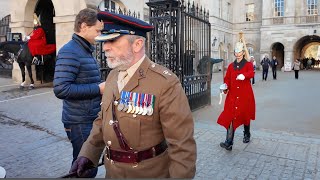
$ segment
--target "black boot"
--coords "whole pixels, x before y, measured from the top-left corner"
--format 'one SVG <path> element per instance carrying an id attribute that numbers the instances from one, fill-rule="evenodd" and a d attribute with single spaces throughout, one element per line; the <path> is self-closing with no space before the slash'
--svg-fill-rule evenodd
<path id="1" fill-rule="evenodd" d="M 227 130 L 227 133 L 225 142 L 221 142 L 220 145 L 221 147 L 226 149 L 227 150 L 231 151 L 232 149 L 233 142 L 234 136 L 234 130 L 232 124 L 231 124 Z"/>
<path id="2" fill-rule="evenodd" d="M 248 125 L 244 125 L 244 132 L 243 130 L 244 134 L 243 143 L 249 143 L 250 141 L 251 134 L 250 133 L 250 124 Z"/>
<path id="3" fill-rule="evenodd" d="M 232 147 L 233 143 L 226 140 L 227 141 L 223 142 L 220 143 L 220 147 L 225 148 L 227 150 L 231 151 L 232 149 Z"/>

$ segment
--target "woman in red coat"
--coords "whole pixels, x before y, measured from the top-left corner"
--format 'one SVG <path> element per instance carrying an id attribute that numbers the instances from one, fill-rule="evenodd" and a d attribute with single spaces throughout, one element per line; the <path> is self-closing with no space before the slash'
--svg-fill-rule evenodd
<path id="1" fill-rule="evenodd" d="M 227 150 L 232 150 L 235 129 L 244 124 L 244 134 L 243 143 L 248 143 L 250 140 L 250 120 L 255 120 L 255 100 L 251 84 L 250 79 L 254 77 L 254 71 L 252 63 L 248 62 L 244 57 L 246 48 L 243 43 L 239 42 L 236 45 L 234 52 L 236 59 L 234 62 L 229 65 L 224 80 L 225 85 L 224 91 L 227 95 L 225 102 L 224 109 L 220 115 L 218 119 L 217 123 L 223 126 L 227 129 L 227 134 L 225 142 L 221 142 L 219 145 Z"/>

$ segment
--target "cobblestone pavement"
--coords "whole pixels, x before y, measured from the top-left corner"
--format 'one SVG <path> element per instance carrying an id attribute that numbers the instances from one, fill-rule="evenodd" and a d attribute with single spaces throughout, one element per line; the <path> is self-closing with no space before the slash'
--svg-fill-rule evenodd
<path id="1" fill-rule="evenodd" d="M 272 122 L 267 127 L 265 123 L 259 124 L 260 119 L 253 123 L 251 143 L 242 144 L 242 126 L 236 131 L 234 147 L 231 152 L 222 149 L 219 144 L 225 137 L 225 129 L 215 123 L 216 117 L 222 106 L 217 106 L 218 92 L 212 92 L 212 106 L 206 107 L 193 113 L 195 120 L 195 135 L 198 151 L 196 179 L 320 179 L 320 133 L 308 133 L 302 129 L 290 129 L 280 130 L 272 127 Z M 40 88 L 21 96 L 24 92 L 15 91 L 15 87 L 6 86 L 7 81 L 0 78 L 0 165 L 6 169 L 8 178 L 52 178 L 59 177 L 67 173 L 70 167 L 72 148 L 65 135 L 61 121 L 60 122 L 62 102 L 55 98 L 51 88 Z M 222 75 L 214 74 L 212 87 L 218 87 L 222 80 Z M 256 94 L 260 93 L 259 87 L 264 88 L 263 82 L 258 82 L 255 88 Z M 105 171 L 101 166 L 97 177 L 104 177 Z M 16 99 L 12 99 L 13 96 L 3 97 L 14 89 Z M 304 117 L 313 119 L 320 114 L 315 113 L 306 115 Z M 260 106 L 260 102 L 266 99 L 257 99 L 257 107 Z M 309 72 L 303 72 L 299 75 L 307 77 Z M 278 87 L 278 82 L 274 82 L 274 87 Z M 293 79 L 293 73 L 287 77 Z M 294 89 L 300 92 L 304 89 Z M 320 128 L 315 126 L 315 131 Z M 264 119 L 270 119 L 270 115 Z M 302 85 L 296 88 L 303 88 Z M 261 113 L 258 107 L 257 112 Z M 280 74 L 284 77 L 288 75 Z"/>

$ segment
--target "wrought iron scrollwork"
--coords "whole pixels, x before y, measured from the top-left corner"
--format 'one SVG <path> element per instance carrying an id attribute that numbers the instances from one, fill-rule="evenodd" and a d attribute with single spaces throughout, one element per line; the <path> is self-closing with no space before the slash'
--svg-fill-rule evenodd
<path id="1" fill-rule="evenodd" d="M 174 0 L 170 1 L 164 0 L 150 0 L 148 4 L 150 11 L 150 22 L 155 28 L 151 34 L 150 49 L 150 55 L 152 60 L 167 67 L 175 73 L 180 79 L 183 87 L 188 98 L 191 109 L 196 109 L 210 103 L 211 88 L 210 87 L 211 75 L 209 71 L 207 71 L 203 74 L 199 72 L 196 68 L 200 60 L 204 57 L 210 57 L 211 48 L 210 43 L 210 33 L 209 12 L 193 2 L 181 0 Z"/>

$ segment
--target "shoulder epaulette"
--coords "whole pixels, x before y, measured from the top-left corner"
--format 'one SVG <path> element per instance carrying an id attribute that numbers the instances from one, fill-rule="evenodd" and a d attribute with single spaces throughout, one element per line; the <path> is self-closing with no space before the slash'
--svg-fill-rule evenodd
<path id="1" fill-rule="evenodd" d="M 172 71 L 165 67 L 156 63 L 152 62 L 150 67 L 148 68 L 151 70 L 157 73 L 158 74 L 162 75 L 164 78 L 168 79 L 176 77 L 176 76 Z"/>

